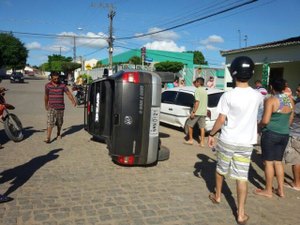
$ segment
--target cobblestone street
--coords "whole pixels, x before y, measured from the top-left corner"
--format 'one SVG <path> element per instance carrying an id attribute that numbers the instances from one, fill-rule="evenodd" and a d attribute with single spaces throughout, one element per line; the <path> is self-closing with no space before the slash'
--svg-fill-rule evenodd
<path id="1" fill-rule="evenodd" d="M 0 193 L 8 193 L 15 200 L 0 205 L 0 225 L 81 225 L 98 224 L 125 225 L 129 224 L 144 225 L 156 224 L 189 225 L 236 224 L 234 213 L 236 209 L 236 198 L 235 181 L 225 178 L 224 189 L 224 195 L 220 205 L 212 204 L 208 197 L 214 188 L 215 157 L 209 148 L 200 148 L 196 141 L 191 147 L 183 144 L 184 133 L 179 130 L 164 126 L 160 126 L 160 135 L 163 145 L 170 149 L 170 159 L 151 167 L 123 167 L 115 164 L 111 161 L 105 144 L 91 140 L 91 136 L 83 129 L 83 110 L 81 106 L 74 108 L 70 104 L 69 99 L 65 96 L 66 106 L 62 140 L 55 140 L 50 144 L 44 143 L 46 122 L 46 113 L 43 100 L 43 91 L 46 80 L 29 80 L 24 84 L 11 84 L 5 79 L 1 85 L 9 89 L 6 95 L 7 102 L 16 106 L 15 114 L 21 119 L 25 132 L 25 138 L 22 142 L 14 143 L 7 138 L 2 124 L 0 131 L 1 142 L 4 148 L 0 150 Z M 280 198 L 274 194 L 271 200 L 255 195 L 251 192 L 257 187 L 264 187 L 264 176 L 260 159 L 260 151 L 258 147 L 254 152 L 249 185 L 249 193 L 246 206 L 246 211 L 250 216 L 249 224 L 276 224 L 293 225 L 299 223 L 300 193 L 286 188 L 286 198 Z M 286 166 L 286 178 L 292 176 L 290 167 Z M 55 137 L 56 128 L 51 136 Z"/>

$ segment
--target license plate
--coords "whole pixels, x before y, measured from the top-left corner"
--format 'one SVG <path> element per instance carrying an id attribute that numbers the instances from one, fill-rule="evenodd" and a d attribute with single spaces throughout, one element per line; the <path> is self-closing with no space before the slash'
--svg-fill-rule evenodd
<path id="1" fill-rule="evenodd" d="M 17 83 L 19 80 L 20 79 L 16 79 Z"/>
<path id="2" fill-rule="evenodd" d="M 159 134 L 159 122 L 160 108 L 158 107 L 152 107 L 151 109 L 151 113 L 150 130 L 150 136 L 158 136 Z"/>

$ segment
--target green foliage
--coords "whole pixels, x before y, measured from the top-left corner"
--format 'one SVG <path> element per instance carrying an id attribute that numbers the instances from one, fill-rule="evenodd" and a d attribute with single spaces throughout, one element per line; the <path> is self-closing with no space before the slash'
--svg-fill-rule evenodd
<path id="1" fill-rule="evenodd" d="M 100 60 L 98 62 L 97 60 L 96 66 L 95 64 L 94 68 L 99 68 L 103 67 L 102 61 Z"/>
<path id="2" fill-rule="evenodd" d="M 141 65 L 142 63 L 142 62 L 141 58 L 137 56 L 134 56 L 130 58 L 128 62 L 135 65 Z"/>
<path id="3" fill-rule="evenodd" d="M 51 56 L 48 56 L 48 62 L 43 64 L 40 68 L 46 71 L 64 72 L 66 74 L 71 73 L 75 70 L 79 68 L 81 68 L 81 64 L 72 62 L 72 58 L 70 57 L 66 57 L 59 55 L 55 55 L 55 54 Z"/>
<path id="4" fill-rule="evenodd" d="M 0 68 L 5 67 L 8 69 L 10 68 L 14 70 L 18 69 L 22 69 L 26 66 L 26 62 L 28 55 L 28 51 L 24 45 L 19 39 L 15 38 L 12 34 L 0 33 Z"/>
<path id="5" fill-rule="evenodd" d="M 77 78 L 78 80 L 81 76 L 82 79 L 86 80 L 87 85 L 88 84 L 91 84 L 93 81 L 92 77 L 90 75 L 86 74 L 81 74 L 83 75 L 79 75 Z"/>
<path id="6" fill-rule="evenodd" d="M 203 65 L 207 65 L 208 63 L 205 59 L 204 54 L 203 56 L 202 52 L 198 51 L 187 51 L 188 53 L 192 53 L 194 54 L 193 58 L 193 62 L 194 64 Z"/>
<path id="7" fill-rule="evenodd" d="M 176 73 L 183 69 L 184 65 L 183 63 L 179 62 L 173 62 L 168 61 L 164 62 L 156 63 L 154 66 L 156 71 L 165 72 L 171 72 Z"/>

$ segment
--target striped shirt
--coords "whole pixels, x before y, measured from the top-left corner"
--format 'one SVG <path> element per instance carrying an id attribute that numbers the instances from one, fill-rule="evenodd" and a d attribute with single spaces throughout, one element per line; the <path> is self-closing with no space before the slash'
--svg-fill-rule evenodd
<path id="1" fill-rule="evenodd" d="M 63 110 L 65 109 L 64 98 L 64 93 L 68 91 L 68 89 L 66 85 L 64 84 L 57 84 L 57 86 L 56 86 L 51 82 L 50 82 L 45 85 L 45 93 L 48 97 L 48 106 L 51 108 L 58 110 Z"/>

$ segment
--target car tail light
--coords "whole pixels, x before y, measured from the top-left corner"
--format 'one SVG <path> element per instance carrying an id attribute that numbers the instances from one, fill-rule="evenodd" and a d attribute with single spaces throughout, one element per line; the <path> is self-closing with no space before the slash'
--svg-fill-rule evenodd
<path id="1" fill-rule="evenodd" d="M 139 73 L 137 72 L 127 72 L 125 73 L 124 73 L 122 77 L 123 81 L 123 82 L 128 83 L 126 82 L 133 83 L 139 83 Z"/>
<path id="2" fill-rule="evenodd" d="M 87 113 L 90 114 L 91 110 L 91 106 L 90 101 L 88 101 L 87 106 Z"/>
<path id="3" fill-rule="evenodd" d="M 209 110 L 207 110 L 207 116 L 211 121 L 211 111 Z"/>
<path id="4" fill-rule="evenodd" d="M 130 156 L 118 156 L 117 160 L 120 164 L 133 165 L 134 163 L 134 156 L 132 155 Z"/>

